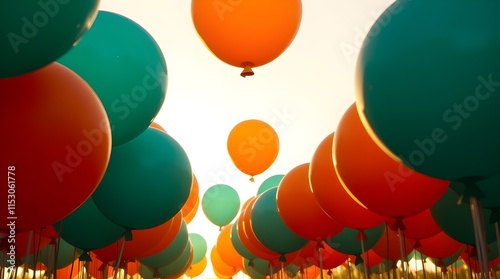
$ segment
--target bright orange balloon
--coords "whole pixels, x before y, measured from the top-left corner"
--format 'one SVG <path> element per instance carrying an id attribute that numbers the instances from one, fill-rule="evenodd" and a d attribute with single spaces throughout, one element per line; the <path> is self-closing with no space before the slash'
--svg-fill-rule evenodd
<path id="1" fill-rule="evenodd" d="M 338 125 L 334 136 L 333 149 L 333 161 L 339 177 L 345 188 L 365 206 L 372 211 L 385 216 L 402 218 L 418 214 L 431 206 L 439 200 L 448 188 L 450 181 L 434 178 L 417 172 L 394 160 L 381 149 L 370 136 L 363 125 L 354 102 L 346 111 Z"/>
<path id="2" fill-rule="evenodd" d="M 309 163 L 305 163 L 294 168 L 285 175 L 278 186 L 277 193 L 277 205 L 279 214 L 286 226 L 296 234 L 304 238 L 314 241 L 323 241 L 338 234 L 344 227 L 327 215 L 318 203 L 310 189 L 309 176 Z"/>
<path id="3" fill-rule="evenodd" d="M 224 276 L 231 277 L 237 274 L 241 269 L 238 269 L 227 264 L 221 259 L 219 253 L 218 255 L 217 245 L 214 245 L 211 250 L 210 256 L 212 264 L 213 269 L 218 273 Z"/>
<path id="4" fill-rule="evenodd" d="M 186 202 L 182 208 L 181 207 L 182 215 L 186 217 L 194 210 L 197 210 L 197 203 L 199 203 L 199 185 L 195 175 L 193 174 L 192 184 L 190 193 Z"/>
<path id="5" fill-rule="evenodd" d="M 354 229 L 361 230 L 373 228 L 380 225 L 385 222 L 387 218 L 371 211 L 354 200 L 349 193 L 346 192 L 338 177 L 333 164 L 332 155 L 332 148 L 334 133 L 331 133 L 319 144 L 314 154 L 310 164 L 309 172 L 310 186 L 316 200 L 323 210 L 333 219 L 345 226 Z"/>
<path id="6" fill-rule="evenodd" d="M 191 211 L 186 215 L 183 217 L 186 223 L 187 224 L 188 224 L 193 220 L 197 213 L 199 207 L 200 201 L 199 197 Z"/>
<path id="7" fill-rule="evenodd" d="M 228 152 L 235 166 L 242 172 L 251 176 L 251 180 L 253 181 L 253 176 L 260 174 L 269 168 L 274 162 L 277 157 L 279 150 L 279 139 L 275 130 L 268 123 L 258 120 L 253 119 L 240 122 L 232 129 L 228 137 L 227 144 Z"/>
<path id="8" fill-rule="evenodd" d="M 188 277 L 193 278 L 198 276 L 202 274 L 205 269 L 207 265 L 207 258 L 205 257 L 203 257 L 201 261 L 195 264 L 191 265 L 186 274 Z"/>
<path id="9" fill-rule="evenodd" d="M 222 61 L 233 66 L 245 68 L 241 76 L 253 75 L 251 68 L 261 66 L 270 62 L 275 59 L 284 52 L 294 39 L 298 31 L 302 16 L 302 5 L 300 0 L 282 0 L 278 1 L 256 0 L 249 1 L 239 0 L 192 0 L 192 17 L 195 28 L 209 50 Z"/>
<path id="10" fill-rule="evenodd" d="M 237 252 L 232 243 L 231 238 L 231 231 L 234 224 L 228 224 L 222 228 L 217 239 L 217 250 L 220 257 L 224 262 L 230 266 L 240 269 L 244 268 L 243 267 L 242 263 L 244 258 Z"/>
<path id="11" fill-rule="evenodd" d="M 148 126 L 156 129 L 157 129 L 166 133 L 166 130 L 159 124 L 155 122 L 153 122 Z"/>

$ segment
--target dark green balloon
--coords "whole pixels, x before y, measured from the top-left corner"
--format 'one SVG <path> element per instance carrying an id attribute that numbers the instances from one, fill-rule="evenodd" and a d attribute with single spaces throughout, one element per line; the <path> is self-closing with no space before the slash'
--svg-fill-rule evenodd
<path id="1" fill-rule="evenodd" d="M 149 128 L 132 141 L 113 148 L 107 169 L 101 182 L 92 196 L 95 203 L 104 215 L 117 224 L 130 229 L 148 229 L 164 223 L 175 216 L 186 202 L 191 191 L 192 172 L 189 160 L 184 150 L 177 141 L 165 133 L 153 128 Z"/>
<path id="2" fill-rule="evenodd" d="M 361 255 L 363 251 L 360 240 L 357 239 L 359 232 L 359 230 L 349 228 L 345 227 L 340 233 L 333 237 L 326 240 L 325 243 L 329 246 L 335 250 L 345 254 L 352 255 Z M 364 247 L 365 251 L 367 251 L 373 247 L 377 243 L 381 237 L 383 233 L 385 228 L 385 224 L 383 224 L 378 226 L 364 231 L 367 239 L 365 240 Z"/>
<path id="3" fill-rule="evenodd" d="M 230 186 L 225 184 L 216 184 L 207 189 L 203 195 L 201 203 L 202 209 L 206 217 L 214 224 L 221 227 L 227 225 L 235 218 L 238 213 L 240 206 L 240 200 L 238 192 Z"/>
<path id="4" fill-rule="evenodd" d="M 271 265 L 271 267 L 269 261 L 257 258 L 258 259 L 251 260 L 244 258 L 243 262 L 244 266 L 243 265 L 244 270 L 250 273 L 249 275 L 253 274 L 256 275 L 261 275 L 263 276 L 270 275 L 271 271 L 273 274 L 278 273 L 279 269 Z"/>
<path id="5" fill-rule="evenodd" d="M 252 227 L 255 235 L 260 242 L 269 249 L 282 255 L 296 251 L 305 246 L 308 242 L 308 240 L 301 237 L 296 234 L 287 227 L 281 218 L 278 212 L 276 199 L 277 187 L 266 190 L 265 192 L 258 196 L 252 209 L 251 218 Z"/>
<path id="6" fill-rule="evenodd" d="M 473 195 L 479 198 L 484 208 L 488 208 L 493 210 L 500 209 L 500 175 L 496 175 L 491 177 L 477 181 L 473 186 L 457 181 L 452 181 L 449 186 L 458 194 L 461 195 L 465 194 L 468 196 Z M 463 201 L 468 203 L 470 201 L 466 198 L 464 198 Z"/>
<path id="7" fill-rule="evenodd" d="M 483 0 L 473 1 L 461 1 L 399 0 L 394 3 L 381 15 L 367 35 L 359 55 L 356 73 L 357 106 L 368 127 L 395 158 L 421 173 L 447 180 L 460 180 L 473 177 L 486 177 L 498 174 L 500 167 L 500 126 L 497 121 L 500 117 L 500 18 L 500 1 Z"/>
<path id="8" fill-rule="evenodd" d="M 98 11 L 100 0 L 81 0 L 77 1 L 63 0 L 47 0 L 43 1 L 33 0 L 20 1 L 10 0 L 0 0 L 0 79 L 24 74 L 41 68 L 53 62 L 70 50 L 87 31 L 94 21 Z"/>
<path id="9" fill-rule="evenodd" d="M 89 198 L 86 202 L 79 207 L 69 215 L 61 220 L 53 224 L 53 227 L 63 240 L 72 245 L 81 249 L 86 252 L 105 247 L 119 240 L 124 234 L 126 229 L 114 223 L 104 216 L 94 203 L 93 199 Z"/>
<path id="10" fill-rule="evenodd" d="M 125 143 L 136 137 L 149 126 L 158 113 L 165 99 L 167 86 L 167 69 L 165 60 L 161 50 L 154 39 L 145 29 L 135 22 L 121 15 L 105 11 L 99 11 L 95 22 L 79 43 L 57 61 L 68 67 L 81 76 L 94 90 L 99 97 L 107 113 L 111 125 L 113 146 Z"/>
<path id="11" fill-rule="evenodd" d="M 431 214 L 435 222 L 442 230 L 445 233 L 452 238 L 462 243 L 474 246 L 476 245 L 470 204 L 466 202 L 458 204 L 460 197 L 456 192 L 449 188 L 444 194 L 439 201 L 430 208 Z M 488 244 L 496 240 L 496 237 L 494 225 L 486 221 L 485 224 L 486 240 Z M 484 216 L 485 220 L 489 220 L 492 212 L 487 209 L 483 209 Z"/>
<path id="12" fill-rule="evenodd" d="M 146 266 L 154 268 L 159 268 L 168 265 L 173 262 L 181 255 L 187 246 L 189 242 L 189 235 L 187 225 L 184 220 L 177 235 L 171 244 L 158 253 L 147 257 L 137 259 L 140 263 Z"/>
<path id="13" fill-rule="evenodd" d="M 258 189 L 257 194 L 258 195 L 262 193 L 271 188 L 278 187 L 280 183 L 284 176 L 285 175 L 280 174 L 278 175 L 274 175 L 268 178 L 262 182 Z"/>
<path id="14" fill-rule="evenodd" d="M 176 258 L 173 262 L 165 266 L 158 268 L 158 273 L 161 278 L 170 278 L 180 275 L 179 273 L 184 273 L 182 272 L 187 270 L 192 263 L 193 257 L 193 249 L 192 245 L 189 241 L 188 244 L 180 256 Z"/>
<path id="15" fill-rule="evenodd" d="M 250 252 L 243 244 L 240 239 L 238 235 L 237 228 L 237 223 L 236 221 L 232 227 L 230 236 L 233 246 L 238 253 L 239 254 L 244 258 L 251 260 L 258 258 Z"/>

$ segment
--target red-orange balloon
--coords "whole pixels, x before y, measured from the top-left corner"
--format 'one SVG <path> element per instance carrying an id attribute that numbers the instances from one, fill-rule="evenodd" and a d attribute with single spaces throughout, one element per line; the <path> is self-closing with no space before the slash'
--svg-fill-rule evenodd
<path id="1" fill-rule="evenodd" d="M 243 264 L 243 257 L 237 252 L 232 243 L 230 234 L 234 224 L 228 224 L 222 228 L 217 239 L 217 251 L 221 259 L 228 265 L 237 268 L 242 269 L 243 267 L 242 262 Z"/>
<path id="2" fill-rule="evenodd" d="M 237 274 L 240 270 L 227 264 L 221 259 L 219 253 L 218 255 L 217 245 L 214 245 L 211 250 L 210 257 L 213 269 L 218 273 L 224 276 L 231 277 Z"/>
<path id="3" fill-rule="evenodd" d="M 284 52 L 294 39 L 299 28 L 302 16 L 302 5 L 300 0 L 283 0 L 277 1 L 255 0 L 250 1 L 238 0 L 192 0 L 192 17 L 195 28 L 207 47 L 221 60 L 228 64 L 238 67 L 247 68 L 240 74 L 244 76 L 253 75 L 251 68 L 261 66 L 270 62 L 275 59 Z"/>
<path id="4" fill-rule="evenodd" d="M 277 206 L 280 217 L 288 228 L 301 237 L 314 241 L 323 241 L 338 234 L 344 227 L 327 215 L 323 209 L 319 205 L 310 188 L 309 177 L 309 163 L 305 163 L 294 168 L 285 175 L 278 186 L 277 193 Z"/>
<path id="5" fill-rule="evenodd" d="M 344 263 L 347 259 L 347 255 L 346 255 L 335 250 L 323 242 L 317 242 L 312 241 L 305 245 L 301 250 L 300 256 L 304 258 L 308 262 L 309 262 L 318 267 L 323 267 L 323 269 L 331 269 L 336 267 Z"/>
<path id="6" fill-rule="evenodd" d="M 405 218 L 402 221 L 405 228 L 404 231 L 405 236 L 417 240 L 431 237 L 437 234 L 442 231 L 436 223 L 433 218 L 431 214 L 430 209 L 427 209 L 422 212 L 416 215 Z M 397 220 L 391 217 L 388 221 L 388 225 L 390 229 L 397 231 Z"/>
<path id="7" fill-rule="evenodd" d="M 196 215 L 197 214 L 200 202 L 200 201 L 199 197 L 191 211 L 186 215 L 183 215 L 183 219 L 185 220 L 186 224 L 188 224 L 193 220 Z"/>
<path id="8" fill-rule="evenodd" d="M 413 250 L 416 241 L 412 239 L 401 236 L 401 243 L 403 243 L 402 249 L 403 251 L 403 255 L 401 255 L 401 251 L 400 240 L 398 233 L 386 228 L 382 236 L 372 249 L 376 254 L 385 259 L 388 259 L 394 261 L 400 260 L 403 257 L 407 257 Z"/>
<path id="9" fill-rule="evenodd" d="M 275 130 L 268 123 L 258 120 L 252 119 L 238 123 L 230 132 L 227 141 L 227 150 L 235 166 L 242 172 L 251 176 L 252 177 L 261 173 L 268 169 L 274 162 L 277 157 L 279 150 L 279 139 Z"/>
<path id="10" fill-rule="evenodd" d="M 257 197 L 252 197 L 247 206 L 238 219 L 237 224 L 237 230 L 238 236 L 245 248 L 253 254 L 259 258 L 266 260 L 271 260 L 279 258 L 280 254 L 270 250 L 266 247 L 259 241 L 255 235 L 251 226 L 251 209 L 256 200 Z"/>
<path id="11" fill-rule="evenodd" d="M 316 200 L 323 210 L 333 219 L 345 226 L 354 229 L 361 230 L 373 228 L 380 225 L 385 222 L 387 218 L 373 212 L 358 203 L 346 192 L 337 175 L 332 159 L 332 148 L 334 133 L 331 133 L 319 144 L 311 160 L 309 172 L 310 186 Z"/>
<path id="12" fill-rule="evenodd" d="M 369 135 L 362 123 L 355 104 L 352 104 L 344 114 L 338 125 L 334 136 L 333 149 L 333 157 L 335 168 L 342 183 L 356 199 L 369 209 L 377 213 L 385 216 L 402 218 L 418 214 L 431 206 L 440 199 L 448 187 L 449 181 L 433 178 L 414 171 L 393 159 L 382 150 Z"/>
<path id="13" fill-rule="evenodd" d="M 166 133 L 166 130 L 159 124 L 155 122 L 153 122 L 148 126 L 154 128 Z"/>
<path id="14" fill-rule="evenodd" d="M 86 201 L 97 187 L 105 172 L 110 158 L 111 146 L 110 124 L 104 107 L 92 88 L 79 76 L 69 69 L 57 63 L 53 63 L 41 69 L 24 75 L 0 79 L 0 128 L 3 133 L 0 142 L 0 166 L 4 172 L 5 182 L 1 186 L 2 195 L 5 199 L 5 210 L 1 211 L 0 216 L 3 221 L 0 225 L 0 229 L 8 230 L 7 217 L 16 217 L 15 226 L 17 231 L 28 230 L 50 225 L 65 217 Z M 11 212 L 7 210 L 7 203 L 11 200 L 16 202 Z"/>
<path id="15" fill-rule="evenodd" d="M 451 256 L 456 253 L 463 248 L 464 244 L 460 243 L 444 233 L 445 232 L 441 232 L 429 238 L 419 240 L 420 247 L 416 247 L 416 250 L 429 257 L 435 258 L 441 260 L 447 257 Z"/>
<path id="16" fill-rule="evenodd" d="M 199 185 L 195 175 L 193 174 L 192 184 L 190 193 L 186 202 L 181 209 L 182 213 L 184 217 L 188 216 L 193 210 L 197 210 L 197 203 L 199 203 Z"/>

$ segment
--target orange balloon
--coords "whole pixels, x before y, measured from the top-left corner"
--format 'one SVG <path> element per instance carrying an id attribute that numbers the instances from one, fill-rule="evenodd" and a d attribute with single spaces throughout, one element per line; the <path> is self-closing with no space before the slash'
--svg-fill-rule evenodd
<path id="1" fill-rule="evenodd" d="M 186 223 L 187 224 L 188 224 L 193 220 L 196 215 L 197 214 L 200 202 L 200 201 L 199 197 L 195 204 L 193 208 L 188 214 L 183 217 Z"/>
<path id="2" fill-rule="evenodd" d="M 457 241 L 441 231 L 437 234 L 428 238 L 419 240 L 420 247 L 416 247 L 416 250 L 425 255 L 432 258 L 441 259 L 441 260 L 454 254 L 464 247 L 464 244 Z"/>
<path id="3" fill-rule="evenodd" d="M 190 214 L 192 210 L 197 210 L 197 203 L 199 203 L 199 185 L 195 175 L 193 174 L 192 184 L 190 193 L 186 202 L 182 208 L 181 207 L 182 215 L 186 216 Z"/>
<path id="4" fill-rule="evenodd" d="M 159 124 L 155 122 L 153 122 L 148 126 L 154 128 L 166 133 L 166 130 Z"/>
<path id="5" fill-rule="evenodd" d="M 237 268 L 242 269 L 243 267 L 242 263 L 244 258 L 237 252 L 232 243 L 231 238 L 231 231 L 234 224 L 228 224 L 222 228 L 217 239 L 217 251 L 221 259 L 228 265 Z"/>
<path id="6" fill-rule="evenodd" d="M 249 1 L 239 0 L 192 0 L 192 18 L 196 29 L 201 38 L 214 55 L 226 63 L 234 66 L 245 68 L 241 74 L 243 77 L 253 75 L 252 67 L 257 67 L 268 63 L 275 59 L 284 52 L 294 39 L 298 31 L 302 16 L 302 5 L 300 0 L 282 0 L 278 1 L 256 0 Z"/>
<path id="7" fill-rule="evenodd" d="M 279 258 L 280 254 L 273 251 L 264 246 L 257 238 L 254 233 L 251 227 L 251 209 L 257 198 L 258 197 L 252 197 L 245 210 L 241 214 L 237 222 L 237 230 L 238 236 L 240 240 L 247 250 L 259 258 L 266 260 L 271 260 Z"/>
<path id="8" fill-rule="evenodd" d="M 354 229 L 361 230 L 373 228 L 380 225 L 385 222 L 387 218 L 371 211 L 354 200 L 349 193 L 346 192 L 337 175 L 332 159 L 332 148 L 334 133 L 331 133 L 320 143 L 315 151 L 310 164 L 309 172 L 310 186 L 316 200 L 323 210 L 333 219 L 345 226 Z"/>
<path id="9" fill-rule="evenodd" d="M 241 269 L 236 268 L 228 265 L 221 259 L 219 253 L 218 255 L 217 245 L 214 245 L 211 250 L 210 256 L 212 264 L 213 269 L 218 273 L 224 276 L 231 277 L 237 274 Z"/>
<path id="10" fill-rule="evenodd" d="M 410 169 L 401 163 L 397 162 L 383 151 L 370 136 L 363 125 L 358 113 L 355 102 L 347 110 L 339 123 L 334 136 L 333 149 L 333 160 L 339 177 L 345 188 L 365 206 L 372 211 L 385 216 L 402 218 L 418 214 L 431 206 L 439 200 L 448 188 L 450 182 L 424 175 Z"/>
<path id="11" fill-rule="evenodd" d="M 309 163 L 305 163 L 294 168 L 285 175 L 278 186 L 277 193 L 277 206 L 280 217 L 288 228 L 301 237 L 314 241 L 323 241 L 338 234 L 344 227 L 327 215 L 318 203 L 310 189 L 309 174 Z"/>
<path id="12" fill-rule="evenodd" d="M 268 123 L 258 120 L 250 120 L 242 121 L 233 128 L 228 136 L 227 145 L 228 152 L 235 166 L 242 172 L 251 176 L 251 180 L 253 181 L 253 176 L 260 174 L 269 168 L 274 162 L 277 157 L 279 150 L 279 139 L 275 130 Z"/>
<path id="13" fill-rule="evenodd" d="M 193 278 L 198 276 L 202 274 L 205 269 L 207 265 L 207 258 L 205 257 L 203 257 L 201 261 L 195 264 L 191 265 L 186 274 L 188 277 Z"/>

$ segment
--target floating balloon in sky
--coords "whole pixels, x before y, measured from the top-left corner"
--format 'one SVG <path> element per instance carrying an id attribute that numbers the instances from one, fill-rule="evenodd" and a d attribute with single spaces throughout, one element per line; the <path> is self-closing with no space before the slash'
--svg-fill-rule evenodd
<path id="1" fill-rule="evenodd" d="M 253 75 L 252 68 L 264 65 L 274 60 L 286 50 L 297 34 L 302 16 L 302 5 L 301 0 L 284 0 L 278 1 L 256 0 L 249 1 L 237 0 L 192 0 L 192 17 L 195 28 L 203 41 L 213 54 L 226 63 L 236 67 L 244 68 L 241 76 L 245 77 Z"/>

